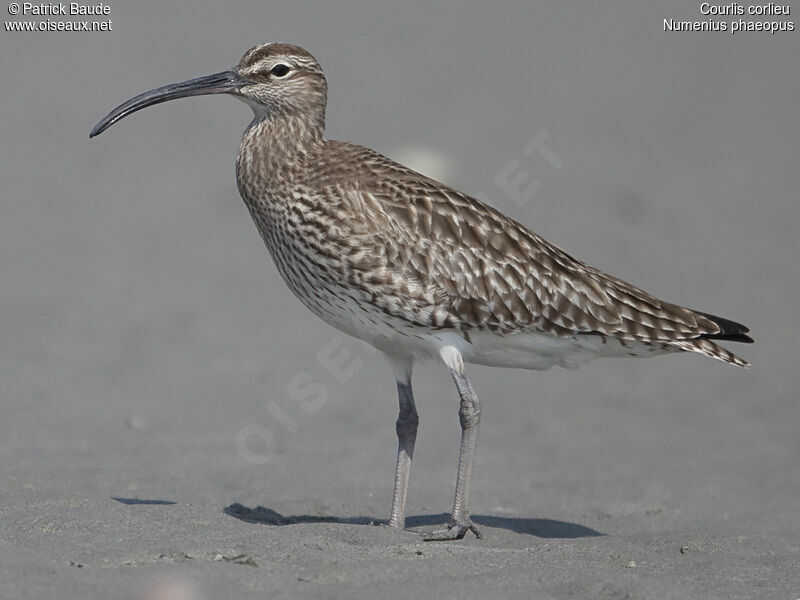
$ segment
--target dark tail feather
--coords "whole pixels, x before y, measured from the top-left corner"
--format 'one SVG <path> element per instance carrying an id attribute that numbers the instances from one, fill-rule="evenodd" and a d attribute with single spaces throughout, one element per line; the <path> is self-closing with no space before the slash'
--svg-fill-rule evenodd
<path id="1" fill-rule="evenodd" d="M 753 343 L 754 341 L 750 336 L 746 335 L 749 331 L 749 328 L 742 324 L 720 317 L 698 311 L 694 311 L 715 323 L 719 326 L 721 331 L 716 334 L 708 334 L 701 337 L 711 340 L 720 340 L 747 343 Z"/>

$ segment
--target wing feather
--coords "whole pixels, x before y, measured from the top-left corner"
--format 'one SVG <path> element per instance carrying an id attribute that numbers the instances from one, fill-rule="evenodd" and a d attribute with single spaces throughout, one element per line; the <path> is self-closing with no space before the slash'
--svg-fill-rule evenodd
<path id="1" fill-rule="evenodd" d="M 677 348 L 712 354 L 712 342 L 692 346 L 693 341 L 722 333 L 720 325 L 703 314 L 658 299 L 639 288 L 581 262 L 512 219 L 485 204 L 404 167 L 366 148 L 342 143 L 342 149 L 357 154 L 353 163 L 370 165 L 372 177 L 364 177 L 362 171 L 357 182 L 346 177 L 336 183 L 337 193 L 349 199 L 339 209 L 351 212 L 352 221 L 362 221 L 367 215 L 371 227 L 353 232 L 358 241 L 344 245 L 352 273 L 372 271 L 369 294 L 374 303 L 420 327 L 490 330 L 502 333 L 533 331 L 559 336 L 602 334 L 628 341 L 669 344 Z"/>

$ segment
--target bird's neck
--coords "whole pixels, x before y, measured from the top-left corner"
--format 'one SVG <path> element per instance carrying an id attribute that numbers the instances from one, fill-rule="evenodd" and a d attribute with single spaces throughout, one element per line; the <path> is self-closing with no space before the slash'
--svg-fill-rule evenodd
<path id="1" fill-rule="evenodd" d="M 257 114 L 245 132 L 240 147 L 237 163 L 237 173 L 242 193 L 246 201 L 259 200 L 253 197 L 260 190 L 268 190 L 287 185 L 292 185 L 302 174 L 324 143 L 324 121 L 305 118 L 293 115 L 266 116 Z M 244 182 L 248 188 L 241 188 Z"/>

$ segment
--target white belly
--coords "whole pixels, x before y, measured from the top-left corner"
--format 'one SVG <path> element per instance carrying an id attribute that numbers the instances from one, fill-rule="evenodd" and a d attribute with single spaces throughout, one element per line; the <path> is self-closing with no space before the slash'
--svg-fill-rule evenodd
<path id="1" fill-rule="evenodd" d="M 648 357 L 674 352 L 669 347 L 635 342 L 623 342 L 617 339 L 595 335 L 582 335 L 560 338 L 544 334 L 523 332 L 501 336 L 489 331 L 470 331 L 467 337 L 451 330 L 422 331 L 401 327 L 391 337 L 371 340 L 363 330 L 346 332 L 368 342 L 390 354 L 400 352 L 407 355 L 422 359 L 440 356 L 442 348 L 451 346 L 457 349 L 466 363 L 496 367 L 546 370 L 554 366 L 574 369 L 595 358 L 620 356 Z"/>
<path id="2" fill-rule="evenodd" d="M 569 337 L 557 337 L 545 334 L 524 332 L 502 336 L 490 332 L 470 333 L 472 344 L 459 348 L 466 362 L 490 366 L 544 370 L 557 366 L 572 369 L 576 368 L 595 358 L 601 357 L 624 356 L 646 357 L 668 353 L 673 351 L 665 347 L 636 342 L 623 342 L 619 339 L 596 335 L 577 335 Z"/>

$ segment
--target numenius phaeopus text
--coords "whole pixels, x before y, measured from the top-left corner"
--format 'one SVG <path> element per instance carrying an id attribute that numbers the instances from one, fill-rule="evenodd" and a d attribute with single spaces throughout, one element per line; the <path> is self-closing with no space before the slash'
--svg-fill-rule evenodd
<path id="1" fill-rule="evenodd" d="M 90 132 L 92 138 L 131 113 L 154 104 L 188 96 L 225 93 L 243 100 L 255 113 L 243 137 L 236 165 L 238 188 L 286 284 L 311 311 L 336 328 L 371 344 L 385 354 L 396 377 L 400 406 L 396 427 L 399 443 L 390 526 L 404 528 L 407 487 L 419 420 L 411 388 L 412 365 L 418 358 L 438 358 L 447 366 L 458 390 L 462 433 L 454 504 L 448 526 L 428 539 L 459 539 L 469 531 L 481 535 L 469 516 L 469 487 L 482 406 L 466 375 L 464 363 L 543 370 L 556 365 L 572 368 L 599 356 L 650 356 L 687 350 L 742 367 L 748 364 L 714 341 L 752 342 L 744 325 L 662 301 L 634 286 L 580 262 L 491 207 L 360 146 L 324 138 L 327 83 L 320 65 L 305 49 L 285 44 L 264 44 L 248 50 L 234 69 L 145 92 L 114 109 Z"/>

